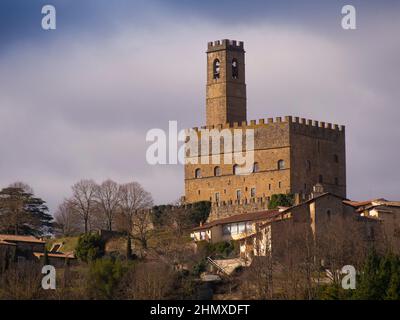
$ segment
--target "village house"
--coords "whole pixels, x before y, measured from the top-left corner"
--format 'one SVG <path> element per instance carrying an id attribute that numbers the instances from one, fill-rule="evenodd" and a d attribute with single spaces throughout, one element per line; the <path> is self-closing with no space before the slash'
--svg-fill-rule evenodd
<path id="1" fill-rule="evenodd" d="M 264 223 L 272 219 L 277 219 L 282 215 L 280 210 L 265 210 L 265 211 L 245 213 L 232 216 L 221 219 L 211 221 L 211 222 L 203 224 L 196 228 L 192 229 L 191 238 L 195 241 L 207 241 L 213 243 L 224 241 L 238 240 L 249 235 L 254 233 L 256 229 L 256 224 L 265 222 Z"/>
<path id="2" fill-rule="evenodd" d="M 324 246 L 327 247 L 332 243 L 343 242 L 347 241 L 352 242 L 359 247 L 368 247 L 368 245 L 380 239 L 381 233 L 381 221 L 377 219 L 360 215 L 348 201 L 339 196 L 326 192 L 327 193 L 316 194 L 309 200 L 281 211 L 282 219 L 277 220 L 275 219 L 262 224 L 257 224 L 255 232 L 240 239 L 240 256 L 246 259 L 250 259 L 255 256 L 264 256 L 269 255 L 278 259 L 284 255 L 287 243 L 304 243 L 304 247 L 307 241 L 312 244 L 313 248 L 320 248 L 323 254 Z"/>
<path id="3" fill-rule="evenodd" d="M 34 237 L 34 236 L 18 235 L 0 234 L 0 255 L 1 261 L 13 261 L 20 262 L 28 260 L 43 260 L 46 249 L 46 243 L 44 240 Z M 74 260 L 76 259 L 73 253 L 65 253 L 61 252 L 62 244 L 54 244 L 47 254 L 49 263 L 50 265 L 59 266 L 64 264 L 66 260 Z"/>
<path id="4" fill-rule="evenodd" d="M 376 199 L 372 200 L 360 202 L 348 201 L 347 203 L 355 208 L 356 211 L 362 216 L 375 219 L 381 222 L 382 241 L 383 241 L 382 245 L 396 253 L 400 253 L 400 201 L 390 201 L 383 199 Z"/>

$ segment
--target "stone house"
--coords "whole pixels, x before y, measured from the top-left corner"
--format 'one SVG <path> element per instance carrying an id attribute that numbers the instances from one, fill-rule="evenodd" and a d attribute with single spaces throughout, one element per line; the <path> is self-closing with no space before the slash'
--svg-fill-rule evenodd
<path id="1" fill-rule="evenodd" d="M 275 219 L 257 225 L 254 233 L 240 239 L 240 257 L 250 259 L 255 256 L 264 256 L 268 255 L 279 260 L 285 255 L 289 246 L 298 246 L 303 252 L 308 245 L 314 253 L 318 252 L 322 259 L 327 256 L 332 246 L 350 247 L 365 248 L 379 240 L 381 235 L 381 223 L 376 219 L 362 216 L 342 197 L 327 192 L 315 196 L 311 199 L 300 204 L 285 209 L 280 212 L 282 219 Z"/>

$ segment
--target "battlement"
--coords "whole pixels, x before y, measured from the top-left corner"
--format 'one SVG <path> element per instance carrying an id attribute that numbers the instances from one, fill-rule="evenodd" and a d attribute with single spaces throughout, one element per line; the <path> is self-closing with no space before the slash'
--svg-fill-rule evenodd
<path id="1" fill-rule="evenodd" d="M 275 124 L 285 123 L 294 124 L 294 128 L 313 128 L 317 130 L 324 130 L 338 132 L 345 132 L 345 126 L 326 122 L 313 120 L 298 117 L 288 116 L 283 117 L 279 117 L 238 122 L 215 125 L 198 127 L 191 128 L 197 132 L 202 129 L 215 129 L 220 130 L 224 129 L 237 128 L 249 129 L 253 128 L 267 127 L 268 125 Z"/>
<path id="2" fill-rule="evenodd" d="M 225 39 L 221 40 L 219 40 L 212 42 L 208 42 L 208 48 L 207 52 L 211 52 L 216 51 L 229 49 L 230 50 L 237 50 L 242 51 L 244 50 L 244 46 L 243 41 L 240 41 Z"/>

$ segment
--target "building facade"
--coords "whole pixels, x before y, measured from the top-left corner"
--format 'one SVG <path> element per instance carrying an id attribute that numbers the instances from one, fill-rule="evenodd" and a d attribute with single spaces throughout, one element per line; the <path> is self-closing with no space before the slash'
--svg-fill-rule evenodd
<path id="1" fill-rule="evenodd" d="M 201 134 L 202 130 L 215 130 L 220 158 L 219 164 L 211 161 L 211 154 L 186 155 L 185 174 L 185 202 L 210 201 L 214 204 L 227 203 L 241 204 L 251 201 L 262 203 L 268 200 L 272 194 L 286 193 L 301 194 L 306 198 L 312 191 L 312 187 L 317 183 L 323 184 L 324 190 L 346 198 L 346 165 L 345 142 L 345 126 L 289 116 L 247 121 L 245 70 L 245 54 L 243 42 L 223 40 L 208 44 L 207 63 L 206 126 L 192 129 Z M 254 133 L 254 160 L 251 173 L 246 175 L 237 174 L 237 164 L 233 162 L 226 162 L 224 157 L 226 148 L 224 140 L 224 132 L 236 130 L 240 129 L 244 132 L 249 129 Z M 202 161 L 208 157 L 209 161 Z"/>

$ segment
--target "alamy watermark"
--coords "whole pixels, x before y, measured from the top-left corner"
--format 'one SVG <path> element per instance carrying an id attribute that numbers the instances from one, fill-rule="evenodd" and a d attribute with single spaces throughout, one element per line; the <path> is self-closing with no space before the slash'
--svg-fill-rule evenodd
<path id="1" fill-rule="evenodd" d="M 146 160 L 150 165 L 167 164 L 237 164 L 237 174 L 242 175 L 249 174 L 252 172 L 254 161 L 254 129 L 248 128 L 212 129 L 204 128 L 196 130 L 194 129 L 178 130 L 177 121 L 169 121 L 168 133 L 161 129 L 152 129 L 147 132 L 146 141 L 152 143 L 148 148 L 146 152 Z"/>

